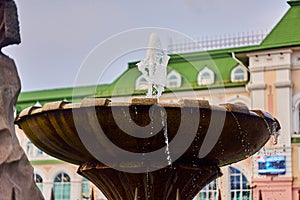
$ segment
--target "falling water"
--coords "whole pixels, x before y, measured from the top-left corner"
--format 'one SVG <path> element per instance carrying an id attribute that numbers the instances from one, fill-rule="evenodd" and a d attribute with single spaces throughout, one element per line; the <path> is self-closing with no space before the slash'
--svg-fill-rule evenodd
<path id="1" fill-rule="evenodd" d="M 272 124 L 272 130 L 271 128 L 272 132 L 271 134 L 273 135 L 274 139 L 274 144 L 277 144 L 278 143 L 279 131 L 275 130 L 277 129 L 277 124 L 278 123 L 274 122 Z"/>
<path id="2" fill-rule="evenodd" d="M 127 116 L 126 112 L 124 108 L 121 108 L 122 112 L 123 112 L 124 118 L 127 118 Z"/>
<path id="3" fill-rule="evenodd" d="M 275 129 L 277 129 L 277 124 L 276 122 L 272 122 L 271 127 L 270 126 L 268 122 L 267 122 L 265 118 L 264 117 L 264 121 L 271 136 L 272 135 L 274 139 L 273 145 L 274 144 L 275 146 L 278 142 L 279 132 Z"/>
<path id="4" fill-rule="evenodd" d="M 146 193 L 147 191 L 146 197 L 147 195 L 147 200 L 150 198 L 150 185 L 149 180 L 150 182 L 149 177 L 149 170 L 147 167 L 146 177 L 146 181 L 147 189 Z"/>
<path id="5" fill-rule="evenodd" d="M 150 124 L 151 128 L 150 135 L 153 135 L 154 125 L 154 109 L 151 109 L 150 116 L 150 120 L 151 120 Z"/>
<path id="6" fill-rule="evenodd" d="M 146 58 L 137 63 L 138 69 L 141 72 L 148 83 L 148 92 L 146 96 L 149 98 L 159 98 L 164 90 L 164 88 L 166 85 L 167 79 L 166 81 L 167 75 L 167 67 L 170 56 L 166 55 L 165 51 L 161 48 L 161 43 L 158 35 L 153 33 L 150 36 L 149 41 L 148 50 L 147 48 Z"/>
<path id="7" fill-rule="evenodd" d="M 239 130 L 241 131 L 241 129 L 242 131 L 241 126 L 237 118 L 231 110 L 230 112 L 232 115 L 237 125 Z"/>
<path id="8" fill-rule="evenodd" d="M 242 128 L 238 120 L 238 119 L 232 111 L 230 111 L 230 112 L 234 119 L 238 127 L 239 132 L 240 131 L 241 136 L 240 140 L 241 138 L 241 144 L 244 149 L 244 152 L 247 153 L 248 151 L 248 154 L 251 150 L 249 141 L 248 143 L 247 140 L 247 132 L 242 130 Z M 246 155 L 246 157 L 248 157 L 251 155 Z"/>
<path id="9" fill-rule="evenodd" d="M 134 200 L 138 200 L 138 188 L 135 188 Z"/>
<path id="10" fill-rule="evenodd" d="M 166 116 L 164 111 L 162 110 L 161 109 L 162 124 L 164 132 L 165 141 L 166 145 L 165 154 L 166 152 L 167 156 L 168 165 L 171 165 L 172 164 L 172 160 L 170 155 L 169 144 L 168 138 L 167 127 L 167 116 Z"/>

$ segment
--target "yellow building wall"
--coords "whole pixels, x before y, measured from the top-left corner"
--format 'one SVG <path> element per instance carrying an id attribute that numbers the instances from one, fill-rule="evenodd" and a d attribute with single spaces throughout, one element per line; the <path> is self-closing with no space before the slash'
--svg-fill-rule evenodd
<path id="1" fill-rule="evenodd" d="M 292 160 L 293 166 L 292 164 L 293 180 L 293 184 L 296 185 L 300 185 L 300 178 L 299 161 L 299 154 L 298 152 L 300 147 L 299 144 L 296 144 L 292 146 Z"/>
<path id="2" fill-rule="evenodd" d="M 297 69 L 293 70 L 291 78 L 292 78 L 293 88 L 293 94 L 295 94 L 299 92 L 300 92 L 300 69 Z"/>

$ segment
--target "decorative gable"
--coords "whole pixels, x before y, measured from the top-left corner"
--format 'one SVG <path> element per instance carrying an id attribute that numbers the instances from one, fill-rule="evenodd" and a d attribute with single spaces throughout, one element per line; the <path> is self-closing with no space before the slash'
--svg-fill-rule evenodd
<path id="1" fill-rule="evenodd" d="M 214 83 L 215 81 L 215 76 L 214 72 L 210 69 L 206 67 L 199 72 L 197 80 L 199 86 L 200 85 L 209 85 Z"/>
<path id="2" fill-rule="evenodd" d="M 170 72 L 167 77 L 167 87 L 170 88 L 180 87 L 181 86 L 182 78 L 181 80 L 181 75 L 177 72 L 174 70 Z"/>
<path id="3" fill-rule="evenodd" d="M 248 80 L 248 74 L 246 69 L 244 69 L 246 68 L 240 65 L 238 65 L 238 66 L 232 69 L 231 74 L 231 82 L 244 82 Z"/>

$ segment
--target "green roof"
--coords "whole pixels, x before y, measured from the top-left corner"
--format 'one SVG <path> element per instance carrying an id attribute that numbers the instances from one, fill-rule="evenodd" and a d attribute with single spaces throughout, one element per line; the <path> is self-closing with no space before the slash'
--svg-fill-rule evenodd
<path id="1" fill-rule="evenodd" d="M 212 70 L 215 74 L 215 83 L 208 88 L 227 87 L 233 87 L 244 86 L 247 82 L 236 83 L 230 82 L 231 70 L 239 64 L 231 56 L 231 50 L 227 49 L 228 50 L 217 50 L 206 52 L 197 52 L 171 55 L 171 58 L 168 65 L 168 72 L 174 70 L 182 75 L 182 84 L 180 88 L 173 88 L 172 91 L 195 90 L 200 90 L 207 89 L 209 86 L 199 86 L 197 83 L 197 78 L 199 71 L 206 67 Z M 94 86 L 76 87 L 76 93 L 73 94 L 73 88 L 64 88 L 58 89 L 27 92 L 22 92 L 18 98 L 17 109 L 17 113 L 26 108 L 34 105 L 38 102 L 42 105 L 48 102 L 66 100 L 74 102 L 79 101 L 85 97 L 99 97 L 108 98 L 114 96 L 142 95 L 147 93 L 145 91 L 135 90 L 136 80 L 141 74 L 136 65 L 137 61 L 129 64 L 129 66 L 127 70 L 111 84 Z M 167 88 L 165 92 L 170 92 L 171 90 Z"/>
<path id="2" fill-rule="evenodd" d="M 205 66 L 215 72 L 215 83 L 209 88 L 220 87 L 237 87 L 244 86 L 248 82 L 236 83 L 230 82 L 230 74 L 232 69 L 239 64 L 232 58 L 231 53 L 235 52 L 237 57 L 246 65 L 249 63 L 246 55 L 247 52 L 300 45 L 300 0 L 292 0 L 288 2 L 291 7 L 260 45 L 226 49 L 212 50 L 205 52 L 195 52 L 171 55 L 168 67 L 168 72 L 174 70 L 179 73 L 180 73 L 183 78 L 181 87 L 172 89 L 172 91 L 189 90 L 200 90 L 207 89 L 207 86 L 199 86 L 197 83 L 197 75 Z M 129 95 L 138 95 L 145 94 L 145 91 L 135 90 L 135 80 L 141 75 L 136 65 L 137 61 L 129 64 L 128 69 L 118 78 L 114 82 L 110 84 L 94 86 L 78 87 L 76 89 L 76 96 L 73 95 L 73 88 L 66 88 L 50 90 L 45 90 L 29 92 L 22 92 L 18 98 L 17 111 L 19 112 L 25 108 L 33 105 L 37 102 L 43 105 L 43 104 L 48 102 L 66 100 L 75 102 L 80 100 L 85 97 L 105 97 Z M 166 92 L 170 92 L 170 90 L 166 88 Z"/>
<path id="3" fill-rule="evenodd" d="M 28 107 L 33 106 L 38 102 L 42 105 L 49 102 L 59 101 L 66 100 L 72 102 L 74 102 L 79 101 L 85 97 L 93 96 L 97 93 L 102 93 L 99 91 L 101 91 L 105 92 L 108 85 L 100 85 L 96 87 L 94 86 L 89 86 L 77 87 L 76 89 L 76 93 L 73 92 L 73 88 L 64 88 L 45 90 L 33 91 L 25 92 L 21 92 L 18 98 L 18 100 L 16 108 L 17 112 L 19 112 L 24 109 Z"/>
<path id="4" fill-rule="evenodd" d="M 295 1 L 291 1 L 287 2 L 289 3 L 291 7 L 277 24 L 262 42 L 260 48 L 269 48 L 280 47 L 298 45 L 300 44 L 300 1 L 298 0 L 293 0 Z"/>
<path id="5" fill-rule="evenodd" d="M 188 90 L 192 89 L 197 90 L 203 89 L 207 89 L 208 86 L 199 86 L 197 82 L 197 78 L 199 71 L 206 67 L 212 70 L 215 74 L 215 83 L 209 88 L 216 87 L 229 87 L 244 86 L 247 82 L 239 83 L 235 83 L 231 82 L 230 78 L 231 74 L 231 70 L 239 64 L 232 58 L 230 53 L 225 52 L 227 51 L 221 50 L 223 51 L 199 52 L 182 54 L 178 54 L 172 55 L 168 65 L 168 73 L 174 70 L 179 73 L 182 77 L 182 83 L 180 88 L 172 88 L 172 91 Z M 145 94 L 145 92 L 137 91 L 135 89 L 136 81 L 138 77 L 142 75 L 139 71 L 136 65 L 137 62 L 130 63 L 128 68 L 119 78 L 106 88 L 107 90 L 112 92 L 111 95 L 115 96 L 133 94 Z M 101 97 L 101 94 L 96 94 L 96 96 Z M 171 91 L 167 87 L 166 92 Z"/>

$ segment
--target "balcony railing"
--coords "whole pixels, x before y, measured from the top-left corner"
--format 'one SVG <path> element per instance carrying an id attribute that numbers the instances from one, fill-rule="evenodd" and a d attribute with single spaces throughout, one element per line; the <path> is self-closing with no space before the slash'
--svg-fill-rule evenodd
<path id="1" fill-rule="evenodd" d="M 260 31 L 258 32 L 251 32 L 235 34 L 229 34 L 221 36 L 208 37 L 198 38 L 194 40 L 176 41 L 178 42 L 168 45 L 168 49 L 170 53 L 180 53 L 198 51 L 212 50 L 219 49 L 231 48 L 247 46 L 251 46 L 260 44 L 267 34 L 266 30 L 265 32 Z"/>

